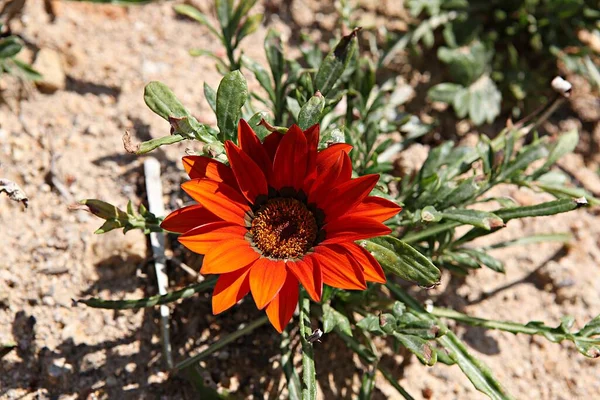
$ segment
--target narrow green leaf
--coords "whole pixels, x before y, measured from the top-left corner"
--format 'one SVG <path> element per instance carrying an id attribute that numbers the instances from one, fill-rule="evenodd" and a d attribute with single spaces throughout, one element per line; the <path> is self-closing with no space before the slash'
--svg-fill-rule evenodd
<path id="1" fill-rule="evenodd" d="M 471 249 L 463 249 L 464 252 L 470 255 L 480 263 L 493 270 L 497 272 L 505 273 L 505 271 L 503 263 L 495 258 L 482 251 Z"/>
<path id="2" fill-rule="evenodd" d="M 224 76 L 220 83 L 217 91 L 216 104 L 217 124 L 219 128 L 222 141 L 229 139 L 234 141 L 237 131 L 237 127 L 241 114 L 241 110 L 248 97 L 248 89 L 246 81 L 242 74 L 237 70 L 229 73 Z"/>
<path id="3" fill-rule="evenodd" d="M 163 145 L 168 145 L 183 141 L 188 138 L 178 134 L 162 137 L 154 139 L 140 143 L 139 148 L 134 153 L 140 155 L 145 154 Z"/>
<path id="4" fill-rule="evenodd" d="M 220 41 L 224 43 L 223 37 L 214 27 L 209 21 L 207 17 L 203 14 L 196 8 L 190 5 L 184 4 L 180 4 L 173 7 L 176 13 L 183 15 L 195 20 L 208 28 Z"/>
<path id="5" fill-rule="evenodd" d="M 358 400 L 371 400 L 372 392 L 375 386 L 375 371 L 373 368 L 369 368 L 369 370 L 363 374 L 361 385 L 358 396 Z"/>
<path id="6" fill-rule="evenodd" d="M 370 348 L 367 347 L 358 341 L 357 339 L 342 332 L 338 328 L 333 331 L 345 342 L 347 346 L 359 356 L 365 363 L 370 364 L 377 362 L 377 357 Z"/>
<path id="7" fill-rule="evenodd" d="M 326 57 L 323 61 L 314 79 L 314 87 L 322 93 L 325 98 L 342 75 L 348 64 L 352 58 L 357 48 L 356 37 L 359 29 L 355 29 L 353 32 L 346 36 L 344 36 L 331 52 Z"/>
<path id="8" fill-rule="evenodd" d="M 323 329 L 324 333 L 328 333 L 332 331 L 337 327 L 341 331 L 347 335 L 352 336 L 352 332 L 348 318 L 344 315 L 329 305 L 330 304 L 325 303 L 322 307 L 323 311 Z"/>
<path id="9" fill-rule="evenodd" d="M 572 130 L 561 134 L 558 139 L 554 146 L 551 150 L 545 163 L 540 169 L 542 171 L 548 168 L 553 165 L 561 158 L 565 155 L 570 153 L 574 151 L 579 141 L 579 135 L 577 129 Z"/>
<path id="10" fill-rule="evenodd" d="M 191 117 L 189 112 L 181 103 L 167 86 L 160 82 L 154 81 L 146 85 L 144 92 L 144 100 L 147 106 L 155 113 L 168 121 L 170 117 L 174 117 L 178 118 L 185 117 Z"/>
<path id="11" fill-rule="evenodd" d="M 263 15 L 261 14 L 254 14 L 256 15 L 249 16 L 238 30 L 236 37 L 236 46 L 240 43 L 242 39 L 256 31 L 260 25 L 262 21 Z"/>
<path id="12" fill-rule="evenodd" d="M 442 217 L 449 220 L 456 221 L 461 223 L 475 226 L 487 230 L 504 226 L 503 220 L 493 213 L 478 210 L 464 209 L 455 209 L 451 210 L 447 210 L 441 213 Z"/>
<path id="13" fill-rule="evenodd" d="M 281 39 L 279 33 L 272 29 L 269 29 L 264 43 L 265 51 L 272 75 L 277 86 L 281 80 L 285 71 L 285 61 L 283 53 Z"/>
<path id="14" fill-rule="evenodd" d="M 424 364 L 428 366 L 433 366 L 437 361 L 437 353 L 430 343 L 426 340 L 416 336 L 402 334 L 395 331 L 394 337 L 405 347 L 412 353 L 416 355 L 419 360 Z"/>
<path id="15" fill-rule="evenodd" d="M 13 57 L 21 51 L 23 47 L 16 37 L 12 36 L 0 41 L 0 59 Z"/>
<path id="16" fill-rule="evenodd" d="M 513 162 L 508 165 L 504 169 L 500 171 L 497 177 L 497 181 L 501 181 L 512 178 L 518 172 L 526 169 L 530 164 L 539 159 L 548 155 L 548 151 L 545 146 L 545 144 L 541 142 L 530 146 L 520 153 Z"/>
<path id="17" fill-rule="evenodd" d="M 227 396 L 218 394 L 220 393 L 215 389 L 206 384 L 206 375 L 210 372 L 202 368 L 201 368 L 199 364 L 194 364 L 196 365 L 191 365 L 183 369 L 182 373 L 186 377 L 193 387 L 197 396 L 203 400 L 223 400 L 227 398 Z"/>
<path id="18" fill-rule="evenodd" d="M 446 83 L 441 83 L 434 86 L 429 89 L 427 95 L 431 101 L 435 101 L 447 103 L 451 103 L 459 90 L 464 88 L 460 85 L 455 83 L 451 83 L 445 82 Z"/>
<path id="19" fill-rule="evenodd" d="M 228 42 L 231 37 L 228 31 L 230 27 L 229 24 L 230 18 L 232 14 L 232 11 L 229 4 L 230 0 L 215 0 L 215 7 L 219 23 L 223 31 L 225 39 L 225 42 Z"/>
<path id="20" fill-rule="evenodd" d="M 34 81 L 42 80 L 43 76 L 30 65 L 15 58 L 11 60 L 19 70 L 19 71 L 25 78 Z"/>
<path id="21" fill-rule="evenodd" d="M 300 338 L 302 349 L 302 363 L 303 367 L 302 388 L 302 400 L 316 400 L 317 396 L 316 373 L 315 368 L 313 344 L 308 342 L 307 337 L 312 334 L 310 323 L 310 300 L 307 295 L 301 292 L 299 301 L 300 317 Z"/>
<path id="22" fill-rule="evenodd" d="M 465 345 L 449 330 L 446 335 L 438 339 L 439 343 L 450 352 L 450 357 L 455 360 L 457 364 L 477 389 L 488 396 L 493 400 L 510 400 L 512 398 L 493 376 L 487 366 L 482 362 L 469 353 Z"/>
<path id="23" fill-rule="evenodd" d="M 204 81 L 203 88 L 204 94 L 207 101 L 210 107 L 216 115 L 216 97 L 217 95 L 214 89 L 209 85 L 205 82 Z"/>
<path id="24" fill-rule="evenodd" d="M 232 27 L 237 27 L 243 17 L 247 15 L 248 13 L 254 6 L 257 2 L 257 0 L 242 0 L 235 9 L 229 22 Z M 261 17 L 262 19 L 262 14 Z"/>
<path id="25" fill-rule="evenodd" d="M 300 379 L 294 367 L 293 358 L 294 354 L 289 333 L 287 329 L 282 332 L 282 338 L 280 346 L 282 368 L 286 377 L 288 392 L 288 398 L 291 400 L 301 400 L 301 394 L 302 390 L 301 386 Z"/>
<path id="26" fill-rule="evenodd" d="M 253 129 L 257 136 L 261 141 L 268 135 L 271 133 L 265 126 L 258 124 L 263 120 L 267 121 L 268 123 L 272 123 L 272 119 L 269 113 L 265 111 L 261 111 L 254 114 L 248 121 L 249 126 Z"/>
<path id="27" fill-rule="evenodd" d="M 387 370 L 379 365 L 378 364 L 378 369 L 382 374 L 384 377 L 397 392 L 406 400 L 416 400 L 399 384 L 397 379 L 393 377 L 393 375 Z"/>
<path id="28" fill-rule="evenodd" d="M 536 205 L 502 209 L 494 211 L 495 214 L 505 222 L 516 218 L 535 217 L 553 215 L 566 212 L 585 206 L 586 204 L 577 199 L 560 199 L 558 200 L 542 203 Z"/>
<path id="29" fill-rule="evenodd" d="M 275 95 L 271 79 L 266 69 L 263 68 L 262 65 L 248 57 L 242 55 L 242 62 L 247 68 L 251 70 L 262 87 L 264 88 L 272 102 L 275 102 Z"/>
<path id="30" fill-rule="evenodd" d="M 380 335 L 384 335 L 386 333 L 381 329 L 379 317 L 373 314 L 369 314 L 364 318 L 357 323 L 357 326 L 366 331 Z"/>
<path id="31" fill-rule="evenodd" d="M 554 234 L 541 234 L 528 236 L 501 242 L 497 243 L 482 249 L 495 249 L 502 248 L 515 245 L 523 245 L 534 244 L 544 242 L 549 242 L 554 241 L 566 243 L 572 240 L 573 236 L 568 233 L 558 233 Z"/>
<path id="32" fill-rule="evenodd" d="M 300 128 L 305 130 L 314 125 L 320 122 L 325 103 L 325 98 L 319 93 L 311 97 L 301 108 L 298 115 L 298 123 Z"/>
<path id="33" fill-rule="evenodd" d="M 98 308 L 119 310 L 126 309 L 136 309 L 150 307 L 165 304 L 190 297 L 199 292 L 212 288 L 216 282 L 216 277 L 211 277 L 200 283 L 192 285 L 180 290 L 163 295 L 157 295 L 145 298 L 132 300 L 105 300 L 97 298 L 93 298 L 78 300 L 77 303 L 81 303 L 93 308 Z"/>
<path id="34" fill-rule="evenodd" d="M 369 251 L 380 263 L 385 270 L 399 276 L 404 279 L 418 284 L 424 287 L 430 287 L 439 284 L 441 273 L 429 259 L 406 243 L 391 236 L 385 236 L 363 241 L 359 244 Z"/>

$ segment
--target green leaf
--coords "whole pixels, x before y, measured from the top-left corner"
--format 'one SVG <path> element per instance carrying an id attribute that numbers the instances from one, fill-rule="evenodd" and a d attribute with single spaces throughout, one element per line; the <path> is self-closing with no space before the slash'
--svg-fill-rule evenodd
<path id="1" fill-rule="evenodd" d="M 276 84 L 281 81 L 282 78 L 285 71 L 285 64 L 280 35 L 275 30 L 269 29 L 264 43 L 265 51 L 272 75 Z"/>
<path id="2" fill-rule="evenodd" d="M 478 262 L 495 271 L 503 273 L 505 272 L 504 266 L 502 262 L 484 252 L 472 249 L 463 249 L 464 252 L 470 255 L 478 261 Z"/>
<path id="3" fill-rule="evenodd" d="M 526 148 L 516 157 L 514 161 L 510 163 L 504 168 L 500 172 L 497 177 L 497 181 L 501 181 L 512 178 L 520 171 L 524 170 L 532 164 L 535 161 L 548 155 L 548 151 L 546 147 L 545 143 L 539 142 L 531 145 Z"/>
<path id="4" fill-rule="evenodd" d="M 224 76 L 219 85 L 217 92 L 216 104 L 217 124 L 219 128 L 222 141 L 229 139 L 234 140 L 236 136 L 237 127 L 241 114 L 241 109 L 245 103 L 248 97 L 248 89 L 246 81 L 242 74 L 237 70 L 229 73 Z"/>
<path id="5" fill-rule="evenodd" d="M 180 142 L 188 138 L 178 134 L 174 135 L 166 136 L 154 139 L 147 141 L 141 143 L 135 152 L 135 154 L 140 155 L 145 154 L 163 145 L 168 145 Z"/>
<path id="6" fill-rule="evenodd" d="M 167 86 L 160 82 L 154 81 L 146 85 L 144 92 L 144 100 L 147 106 L 155 113 L 168 121 L 170 117 L 174 117 L 178 118 L 185 117 L 192 117 L 188 111 L 181 103 Z"/>
<path id="7" fill-rule="evenodd" d="M 266 69 L 263 68 L 262 65 L 248 57 L 242 55 L 242 61 L 245 66 L 252 71 L 259 83 L 264 88 L 272 102 L 275 102 L 275 95 L 271 79 Z"/>
<path id="8" fill-rule="evenodd" d="M 209 21 L 207 17 L 203 14 L 196 8 L 190 5 L 184 4 L 180 4 L 173 7 L 176 13 L 183 15 L 195 20 L 200 23 L 207 27 L 221 42 L 225 44 L 223 36 L 219 33 Z"/>
<path id="9" fill-rule="evenodd" d="M 405 347 L 412 353 L 416 355 L 419 360 L 424 364 L 428 366 L 433 366 L 437 361 L 437 353 L 430 343 L 426 340 L 416 336 L 402 334 L 395 331 L 394 337 Z"/>
<path id="10" fill-rule="evenodd" d="M 9 37 L 3 40 L 0 40 L 0 58 L 8 58 L 12 57 L 16 55 L 21 51 L 23 47 L 16 37 L 12 36 L 14 37 Z"/>
<path id="11" fill-rule="evenodd" d="M 229 23 L 232 28 L 238 26 L 242 18 L 248 14 L 248 13 L 257 2 L 257 0 L 241 0 L 237 7 L 234 11 Z M 260 19 L 258 20 L 262 19 L 262 14 Z M 251 18 L 253 17 L 248 17 Z"/>
<path id="12" fill-rule="evenodd" d="M 570 211 L 586 205 L 586 204 L 577 199 L 561 199 L 558 200 L 542 203 L 536 205 L 502 209 L 494 211 L 494 214 L 501 218 L 505 222 L 516 218 L 535 217 L 553 215 Z"/>
<path id="13" fill-rule="evenodd" d="M 215 7 L 217 15 L 217 18 L 222 29 L 227 42 L 231 37 L 229 33 L 230 25 L 229 27 L 230 18 L 232 14 L 232 11 L 230 7 L 230 0 L 215 0 Z"/>
<path id="14" fill-rule="evenodd" d="M 30 65 L 22 61 L 15 58 L 12 61 L 17 68 L 18 68 L 20 72 L 24 77 L 33 81 L 37 81 L 42 79 L 43 77 L 41 74 Z"/>
<path id="15" fill-rule="evenodd" d="M 239 29 L 236 35 L 236 45 L 240 43 L 243 38 L 255 32 L 260 25 L 262 20 L 263 16 L 262 14 L 256 14 L 247 18 L 244 23 Z"/>
<path id="16" fill-rule="evenodd" d="M 336 310 L 328 304 L 323 304 L 323 329 L 324 333 L 328 333 L 332 331 L 336 327 L 342 332 L 352 337 L 352 332 L 348 318 L 344 315 Z"/>
<path id="17" fill-rule="evenodd" d="M 418 284 L 425 287 L 430 287 L 439 284 L 441 275 L 439 269 L 425 256 L 406 243 L 390 236 L 381 237 L 359 242 L 359 244 L 369 251 L 380 263 L 385 270 L 399 276 L 404 279 Z"/>
<path id="18" fill-rule="evenodd" d="M 523 245 L 534 244 L 544 242 L 549 242 L 554 241 L 566 243 L 572 240 L 573 236 L 568 233 L 558 233 L 554 234 L 539 234 L 496 243 L 484 249 L 493 249 L 502 248 L 515 245 Z"/>
<path id="19" fill-rule="evenodd" d="M 469 353 L 465 345 L 450 331 L 445 335 L 437 340 L 445 349 L 449 351 L 449 356 L 457 363 L 460 368 L 477 389 L 488 396 L 493 400 L 510 400 L 512 398 L 494 377 L 488 367 Z"/>
<path id="20" fill-rule="evenodd" d="M 210 107 L 216 115 L 216 95 L 217 95 L 213 88 L 209 86 L 206 82 L 204 82 L 203 87 L 204 94 L 207 101 Z"/>
<path id="21" fill-rule="evenodd" d="M 386 333 L 381 329 L 379 317 L 375 315 L 369 314 L 364 318 L 357 323 L 356 325 L 360 328 L 366 331 L 374 333 L 379 335 L 383 335 Z"/>
<path id="22" fill-rule="evenodd" d="M 326 57 L 321 64 L 314 80 L 314 87 L 322 93 L 325 98 L 342 75 L 353 56 L 357 48 L 356 39 L 358 29 L 354 29 L 353 32 L 346 36 L 344 36 L 331 52 Z"/>
<path id="23" fill-rule="evenodd" d="M 433 206 L 427 206 L 421 210 L 421 221 L 428 222 L 438 222 L 443 218 L 442 213 L 438 212 Z"/>
<path id="24" fill-rule="evenodd" d="M 318 93 L 310 98 L 301 108 L 298 115 L 298 122 L 301 129 L 305 130 L 316 124 L 320 122 L 325 103 L 325 98 Z"/>
<path id="25" fill-rule="evenodd" d="M 431 101 L 435 101 L 447 103 L 452 103 L 454 98 L 459 91 L 464 88 L 461 85 L 453 83 L 446 83 L 448 82 L 438 84 L 430 88 L 427 95 Z"/>
<path id="26" fill-rule="evenodd" d="M 300 292 L 299 306 L 300 316 L 300 339 L 302 351 L 302 367 L 303 371 L 302 382 L 302 400 L 316 400 L 317 396 L 316 371 L 315 370 L 314 351 L 313 344 L 308 342 L 307 337 L 313 333 L 310 324 L 310 299 L 302 292 Z"/>
<path id="27" fill-rule="evenodd" d="M 288 395 L 290 400 L 301 400 L 301 392 L 302 390 L 299 376 L 294 366 L 293 359 L 294 354 L 289 333 L 287 329 L 282 332 L 282 339 L 280 343 L 281 359 L 281 364 L 287 381 Z"/>
<path id="28" fill-rule="evenodd" d="M 449 220 L 456 221 L 461 223 L 475 226 L 487 230 L 504 226 L 503 220 L 496 215 L 490 212 L 467 209 L 455 209 L 451 210 L 447 210 L 441 213 L 442 217 Z"/>
<path id="29" fill-rule="evenodd" d="M 556 143 L 550 152 L 547 159 L 545 163 L 545 167 L 549 167 L 565 155 L 570 153 L 574 151 L 579 141 L 579 135 L 577 129 L 572 130 L 561 134 L 560 135 Z"/>
<path id="30" fill-rule="evenodd" d="M 469 87 L 470 96 L 469 97 L 469 116 L 475 125 L 480 125 L 486 122 L 491 124 L 500 113 L 502 96 L 496 85 L 488 75 L 483 75 Z"/>
<path id="31" fill-rule="evenodd" d="M 259 124 L 263 119 L 269 123 L 273 123 L 269 113 L 265 111 L 261 111 L 254 114 L 248 121 L 249 126 L 253 129 L 259 139 L 263 141 L 265 137 L 271 133 L 265 126 Z"/>

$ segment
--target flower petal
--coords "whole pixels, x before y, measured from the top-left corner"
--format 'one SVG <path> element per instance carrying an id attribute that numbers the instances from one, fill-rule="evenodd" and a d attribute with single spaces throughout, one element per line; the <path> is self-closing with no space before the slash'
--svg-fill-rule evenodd
<path id="1" fill-rule="evenodd" d="M 330 168 L 332 164 L 336 161 L 338 156 L 338 152 L 342 151 L 348 153 L 352 150 L 352 146 L 344 143 L 337 143 L 339 144 L 334 144 L 323 150 L 318 153 L 316 161 L 316 166 L 319 173 Z"/>
<path id="2" fill-rule="evenodd" d="M 263 309 L 279 292 L 285 283 L 287 275 L 287 270 L 284 261 L 274 260 L 270 260 L 266 258 L 259 258 L 252 266 L 250 274 L 250 284 L 251 292 L 258 309 Z"/>
<path id="3" fill-rule="evenodd" d="M 178 233 L 183 233 L 201 225 L 214 222 L 222 221 L 221 219 L 209 211 L 201 205 L 197 204 L 189 206 L 173 211 L 165 218 L 160 225 L 165 230 Z"/>
<path id="4" fill-rule="evenodd" d="M 229 185 L 235 189 L 237 189 L 237 183 L 234 174 L 230 167 L 214 159 L 203 156 L 186 156 L 182 158 L 184 168 L 192 180 L 193 179 L 201 179 L 203 178 L 210 179 L 217 182 L 223 182 Z"/>
<path id="5" fill-rule="evenodd" d="M 250 245 L 248 241 L 244 239 L 231 240 L 223 241 L 206 253 L 200 272 L 203 274 L 221 274 L 238 270 L 248 265 L 258 259 L 259 255 Z"/>
<path id="6" fill-rule="evenodd" d="M 199 254 L 206 254 L 224 241 L 243 239 L 245 234 L 247 233 L 247 229 L 241 226 L 223 221 L 210 223 L 195 228 L 179 236 L 178 241 L 191 250 Z"/>
<path id="7" fill-rule="evenodd" d="M 284 329 L 291 319 L 298 303 L 299 289 L 297 280 L 293 274 L 288 274 L 285 283 L 279 292 L 269 304 L 266 308 L 267 315 L 271 323 L 280 334 Z"/>
<path id="8" fill-rule="evenodd" d="M 263 172 L 259 166 L 245 153 L 232 142 L 228 140 L 225 145 L 228 158 L 236 178 L 237 182 L 242 193 L 250 203 L 254 204 L 259 196 L 267 197 L 268 191 L 267 181 Z"/>
<path id="9" fill-rule="evenodd" d="M 308 148 L 306 138 L 302 130 L 296 125 L 292 125 L 284 136 L 277 150 L 274 161 L 273 166 L 274 173 L 272 182 L 272 186 L 277 190 L 286 187 L 291 187 L 297 190 L 301 189 L 306 176 L 306 172 L 308 156 L 307 152 Z"/>
<path id="10" fill-rule="evenodd" d="M 269 179 L 272 173 L 272 161 L 267 152 L 253 130 L 244 119 L 240 119 L 238 126 L 238 144 L 243 151 L 260 167 L 266 177 Z"/>
<path id="11" fill-rule="evenodd" d="M 347 214 L 348 216 L 359 217 L 366 217 L 374 219 L 382 223 L 402 211 L 402 207 L 386 199 L 375 196 L 368 196 L 353 210 Z"/>
<path id="12" fill-rule="evenodd" d="M 375 186 L 379 178 L 377 174 L 367 175 L 345 182 L 334 188 L 330 196 L 323 202 L 318 202 L 317 207 L 323 210 L 325 214 L 325 221 L 331 221 L 346 213 L 354 208 L 364 200 Z"/>
<path id="13" fill-rule="evenodd" d="M 214 315 L 218 314 L 230 308 L 240 300 L 250 291 L 249 280 L 250 265 L 236 271 L 220 275 L 214 289 L 212 299 L 212 311 Z"/>
<path id="14" fill-rule="evenodd" d="M 320 244 L 328 244 L 346 242 L 350 242 L 362 239 L 366 239 L 391 233 L 391 229 L 382 223 L 370 218 L 358 217 L 343 217 L 326 225 L 322 228 L 325 232 L 325 240 Z"/>
<path id="15" fill-rule="evenodd" d="M 319 264 L 313 261 L 311 256 L 305 256 L 303 260 L 295 261 L 287 261 L 286 264 L 289 270 L 300 282 L 310 296 L 314 301 L 319 302 L 321 298 L 322 292 L 323 278 L 321 268 Z"/>
<path id="16" fill-rule="evenodd" d="M 243 226 L 245 224 L 244 220 L 246 213 L 250 208 L 245 198 L 237 191 L 227 184 L 206 179 L 195 179 L 182 184 L 182 189 L 203 206 L 217 216 L 226 221 L 238 224 Z"/>
<path id="17" fill-rule="evenodd" d="M 323 283 L 336 288 L 345 289 L 363 290 L 366 289 L 366 283 L 362 269 L 354 259 L 347 256 L 345 252 L 339 253 L 329 246 L 324 246 L 320 245 L 315 248 L 314 258 L 314 262 L 320 264 L 323 275 Z"/>
<path id="18" fill-rule="evenodd" d="M 362 267 L 366 281 L 381 283 L 386 283 L 386 276 L 381 266 L 375 258 L 364 248 L 352 242 L 348 242 L 346 243 L 341 243 L 337 245 L 333 245 L 330 247 L 337 246 L 344 248 L 358 263 Z"/>
<path id="19" fill-rule="evenodd" d="M 273 159 L 274 160 L 276 152 L 282 139 L 285 136 L 279 132 L 272 132 L 264 138 L 263 142 L 263 146 L 269 157 L 272 163 Z"/>
<path id="20" fill-rule="evenodd" d="M 332 193 L 334 188 L 349 180 L 350 180 L 352 172 L 351 160 L 347 154 L 341 151 L 338 154 L 338 160 L 332 164 L 330 168 L 319 173 L 313 183 L 305 182 L 305 186 L 310 187 L 305 190 L 308 192 L 308 203 L 324 204 Z"/>

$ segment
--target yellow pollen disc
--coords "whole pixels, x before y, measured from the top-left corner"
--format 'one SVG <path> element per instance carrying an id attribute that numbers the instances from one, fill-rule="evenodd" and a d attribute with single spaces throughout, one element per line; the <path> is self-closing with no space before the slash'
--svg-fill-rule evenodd
<path id="1" fill-rule="evenodd" d="M 318 229 L 314 216 L 301 201 L 290 198 L 276 198 L 269 201 L 257 211 L 251 225 L 250 231 L 255 246 L 262 252 L 264 256 L 279 259 L 290 259 L 297 258 L 305 254 L 314 244 Z"/>

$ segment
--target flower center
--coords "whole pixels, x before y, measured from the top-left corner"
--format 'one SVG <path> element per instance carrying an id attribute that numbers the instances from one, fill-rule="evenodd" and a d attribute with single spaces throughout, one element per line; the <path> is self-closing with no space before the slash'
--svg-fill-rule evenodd
<path id="1" fill-rule="evenodd" d="M 314 244 L 318 230 L 317 224 L 313 215 L 302 202 L 291 198 L 276 198 L 270 200 L 257 211 L 251 225 L 250 231 L 255 246 L 261 251 L 264 256 L 279 259 L 290 259 L 297 258 L 305 254 Z"/>

